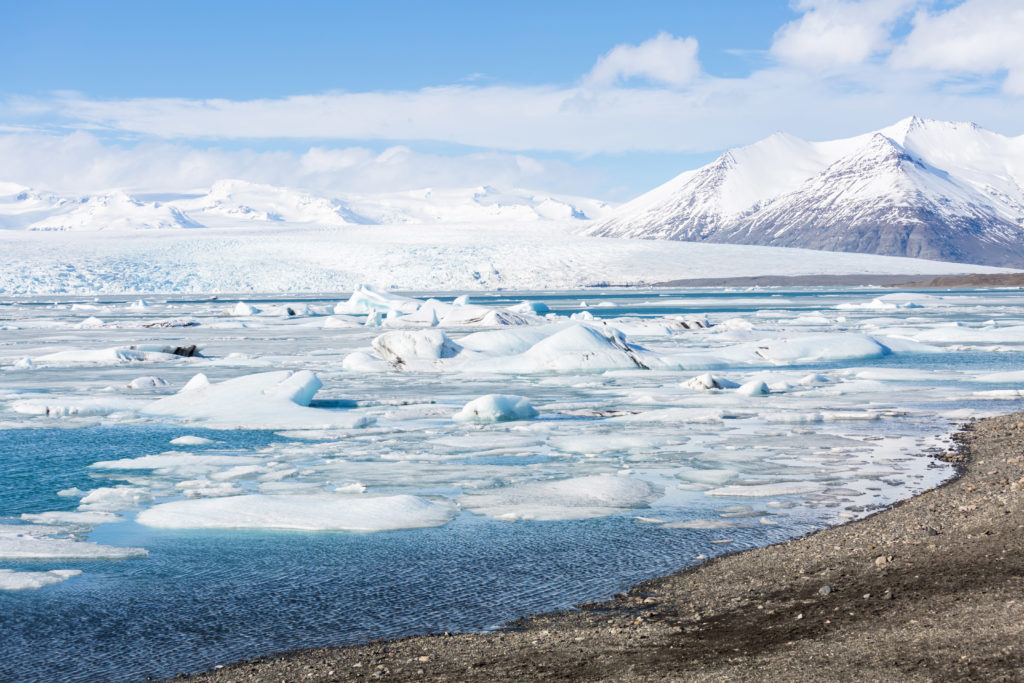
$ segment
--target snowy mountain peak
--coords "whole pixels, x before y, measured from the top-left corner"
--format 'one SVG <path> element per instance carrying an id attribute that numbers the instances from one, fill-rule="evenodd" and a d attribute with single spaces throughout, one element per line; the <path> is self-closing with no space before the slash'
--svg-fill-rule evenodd
<path id="1" fill-rule="evenodd" d="M 913 116 L 880 130 L 852 138 L 822 142 L 808 142 L 786 134 L 775 134 L 751 145 L 730 150 L 706 166 L 680 176 L 629 203 L 586 231 L 591 235 L 754 244 L 872 253 L 1024 267 L 1024 138 L 1008 138 L 968 123 L 936 121 Z"/>
<path id="2" fill-rule="evenodd" d="M 56 231 L 79 230 L 125 230 L 148 229 L 191 228 L 203 227 L 176 207 L 156 202 L 142 202 L 120 190 L 110 192 L 86 198 L 79 203 L 57 203 L 59 209 L 71 208 L 32 222 L 27 227 L 31 230 Z"/>
<path id="3" fill-rule="evenodd" d="M 604 202 L 583 198 L 558 196 L 517 189 L 504 190 L 488 185 L 466 188 L 444 189 L 431 188 L 372 195 L 325 196 L 309 191 L 225 178 L 214 183 L 208 191 L 179 195 L 162 202 L 146 201 L 119 189 L 82 197 L 65 197 L 35 190 L 16 183 L 0 183 L 0 229 L 63 230 L 88 230 L 176 228 L 231 228 L 263 225 L 277 230 L 290 225 L 336 228 L 359 224 L 494 223 L 585 220 L 604 217 L 612 208 Z"/>

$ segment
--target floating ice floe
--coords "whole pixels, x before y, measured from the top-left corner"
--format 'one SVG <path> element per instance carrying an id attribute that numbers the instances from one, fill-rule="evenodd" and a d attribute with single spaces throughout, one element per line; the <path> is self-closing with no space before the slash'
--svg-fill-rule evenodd
<path id="1" fill-rule="evenodd" d="M 262 311 L 244 302 L 240 301 L 233 307 L 225 310 L 226 315 L 241 317 L 258 315 Z"/>
<path id="2" fill-rule="evenodd" d="M 127 388 L 132 389 L 140 389 L 165 387 L 171 385 L 168 381 L 162 378 L 153 376 L 138 377 L 127 384 Z"/>
<path id="3" fill-rule="evenodd" d="M 553 481 L 531 482 L 461 496 L 458 501 L 466 510 L 505 521 L 526 520 L 565 520 L 604 517 L 629 509 L 645 507 L 661 496 L 660 492 L 647 482 L 629 476 L 611 475 L 595 475 Z"/>
<path id="4" fill-rule="evenodd" d="M 71 538 L 54 538 L 68 533 L 68 529 L 62 527 L 46 526 L 29 524 L 21 525 L 0 524 L 0 559 L 5 560 L 15 559 L 20 560 L 30 559 L 91 560 L 122 559 L 144 557 L 148 554 L 145 549 L 139 548 L 107 546 Z"/>
<path id="5" fill-rule="evenodd" d="M 12 403 L 11 408 L 14 412 L 22 414 L 55 417 L 80 416 L 98 416 L 109 415 L 116 412 L 135 410 L 144 404 L 137 399 L 130 399 L 114 397 L 93 397 L 83 398 L 54 396 L 45 398 L 17 400 Z"/>
<path id="6" fill-rule="evenodd" d="M 0 569 L 0 590 L 32 590 L 41 588 L 46 586 L 58 584 L 82 573 L 81 570 L 73 569 L 42 571 L 16 571 L 9 569 Z"/>
<path id="7" fill-rule="evenodd" d="M 461 346 L 455 343 L 441 330 L 388 331 L 387 332 L 375 338 L 372 343 L 373 350 L 385 361 L 400 366 L 411 360 L 431 360 L 455 357 L 461 350 Z"/>
<path id="8" fill-rule="evenodd" d="M 222 498 L 203 498 L 162 503 L 138 514 L 137 522 L 146 526 L 166 528 L 243 528 L 324 531 L 354 531 L 367 532 L 442 526 L 453 519 L 459 510 L 450 502 L 438 502 L 411 495 L 370 496 L 325 494 L 315 495 L 276 495 L 254 494 Z"/>
<path id="9" fill-rule="evenodd" d="M 307 407 L 322 384 L 313 371 L 279 371 L 242 376 L 213 384 L 202 374 L 196 375 L 176 394 L 153 401 L 141 410 L 143 414 L 198 420 L 206 427 L 219 429 L 248 428 L 254 429 L 357 428 L 372 424 L 373 418 L 349 411 L 320 409 Z"/>
<path id="10" fill-rule="evenodd" d="M 826 486 L 822 483 L 810 481 L 796 482 L 791 481 L 762 484 L 740 485 L 730 485 L 705 491 L 705 495 L 720 497 L 769 497 L 812 493 L 824 490 Z"/>
<path id="11" fill-rule="evenodd" d="M 192 454 L 188 453 L 169 452 L 130 458 L 97 462 L 90 465 L 90 469 L 129 471 L 138 470 L 154 471 L 159 474 L 172 474 L 180 476 L 192 477 L 222 470 L 226 467 L 243 466 L 255 466 L 265 461 L 263 459 L 249 455 Z"/>
<path id="12" fill-rule="evenodd" d="M 733 521 L 726 520 L 704 519 L 695 519 L 683 521 L 663 524 L 661 528 L 676 529 L 713 530 L 737 527 L 738 523 Z"/>
<path id="13" fill-rule="evenodd" d="M 477 398 L 469 402 L 458 412 L 453 416 L 454 420 L 464 422 L 494 422 L 532 419 L 538 415 L 537 411 L 525 396 L 489 394 Z"/>
<path id="14" fill-rule="evenodd" d="M 334 308 L 335 315 L 369 315 L 378 324 L 388 327 L 398 326 L 405 327 L 441 326 L 448 327 L 526 325 L 544 322 L 530 310 L 519 310 L 492 308 L 469 304 L 467 300 L 449 304 L 434 299 L 422 300 L 382 291 L 367 285 L 359 285 L 348 301 L 337 304 Z"/>
<path id="15" fill-rule="evenodd" d="M 214 443 L 214 441 L 208 438 L 191 435 L 185 435 L 171 439 L 169 443 L 173 445 L 184 446 L 196 446 Z"/>
<path id="16" fill-rule="evenodd" d="M 740 386 L 735 390 L 737 394 L 748 396 L 757 396 L 766 395 L 770 393 L 769 387 L 764 381 L 758 380 L 752 380 Z"/>
<path id="17" fill-rule="evenodd" d="M 174 359 L 173 349 L 166 347 L 160 347 L 152 350 L 126 347 L 115 347 L 103 349 L 71 349 L 42 355 L 31 359 L 35 363 L 90 363 L 103 364 L 148 361 L 165 361 Z"/>
<path id="18" fill-rule="evenodd" d="M 706 391 L 716 389 L 728 389 L 739 388 L 739 384 L 723 377 L 706 373 L 690 379 L 681 386 L 697 391 Z"/>
<path id="19" fill-rule="evenodd" d="M 90 510 L 88 511 L 50 511 L 39 513 L 24 513 L 20 516 L 22 520 L 38 524 L 61 525 L 67 525 L 75 527 L 91 527 L 101 524 L 123 521 L 121 517 L 111 512 Z"/>
<path id="20" fill-rule="evenodd" d="M 148 489 L 130 486 L 117 486 L 115 487 L 101 487 L 88 492 L 80 501 L 79 510 L 88 511 L 116 511 L 133 509 L 144 503 L 153 501 L 154 497 Z"/>

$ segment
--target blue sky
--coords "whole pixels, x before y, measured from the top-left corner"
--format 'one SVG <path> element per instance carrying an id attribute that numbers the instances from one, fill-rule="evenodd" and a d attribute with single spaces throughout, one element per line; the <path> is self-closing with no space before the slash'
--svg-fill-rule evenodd
<path id="1" fill-rule="evenodd" d="M 591 67 L 596 57 L 619 43 L 640 43 L 663 30 L 676 35 L 699 35 L 706 68 L 719 76 L 745 76 L 760 59 L 754 54 L 733 54 L 741 50 L 767 50 L 774 29 L 795 16 L 787 3 L 768 0 L 712 3 L 704 1 L 648 2 L 409 2 L 255 2 L 83 2 L 7 3 L 0 31 L 0 60 L 17 66 L 5 74 L 2 87 L 9 92 L 40 95 L 55 90 L 77 90 L 98 98 L 169 97 L 249 99 L 329 91 L 405 90 L 467 81 L 521 84 L 571 84 Z"/>
<path id="2" fill-rule="evenodd" d="M 750 143 L 779 129 L 814 140 L 857 134 L 911 115 L 972 120 L 1007 135 L 1023 134 L 1024 60 L 1017 45 L 1024 32 L 1024 8 L 1018 0 L 727 0 L 720 2 L 416 2 L 338 3 L 316 2 L 92 2 L 5 3 L 0 32 L 0 152 L 10 181 L 84 192 L 113 185 L 141 189 L 183 189 L 229 175 L 337 192 L 369 192 L 432 185 L 514 185 L 623 200 L 708 160 L 730 146 Z"/>

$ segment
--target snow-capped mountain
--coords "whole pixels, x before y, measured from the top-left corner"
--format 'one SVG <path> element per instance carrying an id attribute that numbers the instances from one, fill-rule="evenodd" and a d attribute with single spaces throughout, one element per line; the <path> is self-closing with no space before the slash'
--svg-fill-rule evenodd
<path id="1" fill-rule="evenodd" d="M 891 255 L 1006 266 L 1024 267 L 1024 137 L 1010 138 L 980 128 L 973 124 L 932 121 L 913 117 L 879 131 L 847 139 L 814 143 L 780 133 L 749 146 L 728 151 L 709 165 L 686 173 L 626 204 L 604 220 L 585 230 L 589 235 L 782 246 Z"/>
<path id="2" fill-rule="evenodd" d="M 51 193 L 37 191 L 20 184 L 0 182 L 0 228 L 19 228 L 51 216 L 56 212 L 72 210 L 82 203 L 82 199 L 62 197 Z"/>
<path id="3" fill-rule="evenodd" d="M 310 223 L 326 226 L 353 224 L 364 224 L 373 222 L 352 211 L 346 203 L 338 199 L 318 196 L 304 191 L 231 179 L 215 182 L 208 193 L 192 198 L 176 200 L 173 206 L 200 220 L 203 224 L 220 223 L 230 224 L 260 222 Z"/>
<path id="4" fill-rule="evenodd" d="M 502 191 L 488 186 L 459 189 L 427 189 L 371 195 L 326 196 L 303 190 L 253 183 L 241 180 L 217 181 L 208 191 L 177 195 L 155 202 L 119 190 L 81 197 L 64 197 L 11 183 L 0 183 L 0 228 L 56 231 L 75 230 L 123 230 L 150 229 L 312 226 L 328 228 L 370 224 L 505 223 L 588 220 L 606 215 L 612 206 L 598 200 L 547 195 L 523 190 Z"/>
<path id="5" fill-rule="evenodd" d="M 433 188 L 365 196 L 352 196 L 348 198 L 350 205 L 377 223 L 425 223 L 516 222 L 530 222 L 542 220 L 588 220 L 606 215 L 612 208 L 604 202 L 592 199 L 559 197 L 522 190 L 503 191 L 490 186 L 472 188 L 438 189 Z"/>
<path id="6" fill-rule="evenodd" d="M 141 201 L 121 191 L 91 196 L 80 201 L 77 205 L 71 204 L 69 210 L 62 210 L 29 224 L 28 229 L 50 231 L 192 228 L 203 227 L 175 207 L 162 203 Z M 70 204 L 64 203 L 61 208 L 67 208 Z"/>

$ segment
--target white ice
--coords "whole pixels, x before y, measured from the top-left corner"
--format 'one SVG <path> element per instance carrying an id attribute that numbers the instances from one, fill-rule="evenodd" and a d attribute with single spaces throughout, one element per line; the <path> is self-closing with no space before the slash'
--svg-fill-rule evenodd
<path id="1" fill-rule="evenodd" d="M 137 521 L 146 526 L 166 528 L 238 528 L 357 531 L 365 532 L 440 526 L 449 522 L 457 513 L 457 507 L 447 502 L 437 502 L 410 495 L 370 496 L 346 495 L 274 495 L 255 494 L 224 498 L 204 498 L 161 503 L 138 514 Z"/>
<path id="2" fill-rule="evenodd" d="M 454 420 L 462 422 L 478 422 L 482 423 L 532 419 L 538 415 L 538 411 L 532 406 L 526 397 L 513 395 L 489 394 L 472 400 L 453 416 Z"/>
<path id="3" fill-rule="evenodd" d="M 57 584 L 82 573 L 81 570 L 74 569 L 42 571 L 17 571 L 9 569 L 0 569 L 0 590 L 31 590 Z"/>
<path id="4" fill-rule="evenodd" d="M 529 482 L 461 496 L 458 502 L 466 509 L 476 513 L 507 521 L 524 520 L 559 520 L 582 519 L 608 516 L 633 508 L 645 507 L 659 497 L 660 493 L 649 483 L 632 477 L 606 474 L 549 481 Z"/>

